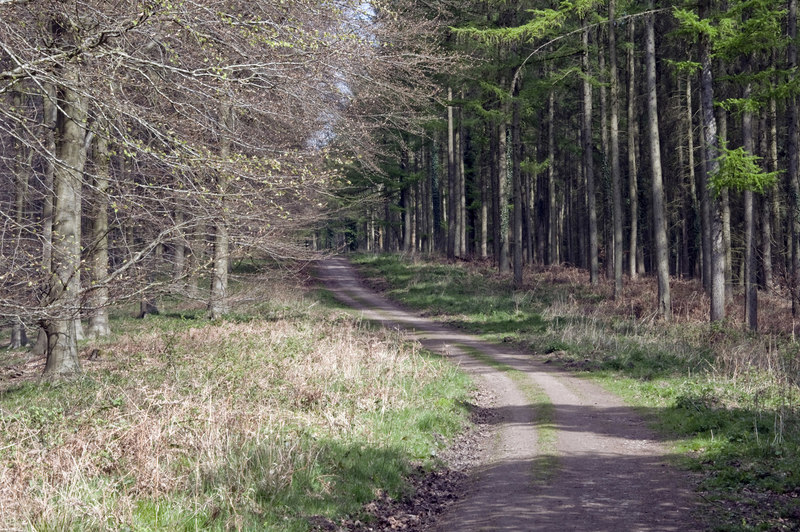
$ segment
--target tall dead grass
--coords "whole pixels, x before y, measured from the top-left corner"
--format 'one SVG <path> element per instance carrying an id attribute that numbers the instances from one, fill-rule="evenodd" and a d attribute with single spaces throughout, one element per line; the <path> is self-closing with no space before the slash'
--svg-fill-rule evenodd
<path id="1" fill-rule="evenodd" d="M 226 322 L 179 331 L 132 333 L 105 345 L 87 345 L 83 351 L 85 375 L 79 380 L 37 392 L 36 376 L 41 372 L 43 361 L 27 363 L 22 376 L 0 384 L 0 525 L 10 529 L 45 526 L 64 529 L 76 526 L 104 529 L 135 525 L 142 501 L 166 496 L 187 498 L 191 515 L 230 515 L 228 526 L 237 527 L 236 516 L 247 509 L 258 512 L 258 501 L 285 488 L 299 471 L 312 471 L 317 451 L 304 442 L 333 434 L 368 434 L 363 415 L 402 407 L 409 399 L 399 381 L 429 382 L 438 376 L 409 346 L 387 332 L 366 332 L 358 321 L 346 315 L 310 314 L 290 297 L 276 305 L 288 314 L 306 314 L 304 319 L 255 320 L 245 323 Z M 85 359 L 95 347 L 104 354 L 98 362 Z"/>
<path id="2" fill-rule="evenodd" d="M 560 266 L 532 270 L 525 282 L 531 287 L 546 283 L 558 287 L 557 295 L 543 316 L 551 320 L 556 317 L 573 316 L 584 318 L 570 322 L 560 330 L 564 341 L 595 347 L 591 350 L 601 353 L 618 348 L 621 338 L 608 333 L 623 327 L 626 337 L 638 337 L 638 342 L 662 349 L 668 344 L 670 352 L 688 361 L 697 358 L 700 351 L 707 349 L 712 352 L 713 364 L 707 368 L 720 377 L 732 379 L 744 385 L 749 381 L 762 381 L 766 377 L 775 384 L 788 389 L 800 385 L 800 346 L 796 342 L 796 323 L 791 314 L 791 304 L 786 295 L 779 292 L 759 293 L 759 334 L 748 333 L 744 324 L 744 299 L 739 288 L 735 287 L 733 296 L 726 306 L 727 320 L 718 326 L 709 326 L 710 301 L 698 280 L 672 279 L 671 284 L 673 318 L 670 324 L 663 323 L 656 314 L 657 289 L 656 280 L 648 275 L 635 280 L 626 279 L 621 297 L 613 299 L 613 283 L 604 279 L 598 286 L 591 286 L 585 270 Z"/>

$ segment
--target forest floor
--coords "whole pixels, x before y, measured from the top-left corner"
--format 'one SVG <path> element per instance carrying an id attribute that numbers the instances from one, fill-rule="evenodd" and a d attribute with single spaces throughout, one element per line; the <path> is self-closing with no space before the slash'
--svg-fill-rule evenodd
<path id="1" fill-rule="evenodd" d="M 534 358 L 510 344 L 495 344 L 401 308 L 362 284 L 347 259 L 334 257 L 320 264 L 319 276 L 338 299 L 362 312 L 364 317 L 391 328 L 401 328 L 429 349 L 447 356 L 474 376 L 483 392 L 474 408 L 478 427 L 445 458 L 458 465 L 450 468 L 470 470 L 469 480 L 456 478 L 441 484 L 435 480 L 448 473 L 437 473 L 420 482 L 416 501 L 372 507 L 379 519 L 367 529 L 494 530 L 695 530 L 707 528 L 695 519 L 698 513 L 697 476 L 675 466 L 675 454 L 669 442 L 648 427 L 646 421 L 614 395 L 594 383 Z M 419 509 L 437 505 L 443 509 L 434 522 L 418 523 Z M 351 523 L 351 528 L 361 528 L 360 523 Z M 442 499 L 455 502 L 439 505 Z"/>

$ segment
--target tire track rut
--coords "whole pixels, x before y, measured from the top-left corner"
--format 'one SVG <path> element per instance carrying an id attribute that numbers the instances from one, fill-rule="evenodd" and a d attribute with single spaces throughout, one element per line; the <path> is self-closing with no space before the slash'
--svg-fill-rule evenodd
<path id="1" fill-rule="evenodd" d="M 319 276 L 338 299 L 362 312 L 364 317 L 389 327 L 404 329 L 428 349 L 449 356 L 496 395 L 498 435 L 489 458 L 474 474 L 474 487 L 442 516 L 434 530 L 445 531 L 521 530 L 528 531 L 678 531 L 703 529 L 693 518 L 697 505 L 692 474 L 671 467 L 667 447 L 642 419 L 616 397 L 594 384 L 535 361 L 529 356 L 503 345 L 492 344 L 404 310 L 361 284 L 346 258 L 337 257 L 320 262 Z M 543 430 L 555 431 L 555 441 L 545 445 L 542 436 Z M 550 419 L 537 418 L 536 411 L 547 407 Z"/>

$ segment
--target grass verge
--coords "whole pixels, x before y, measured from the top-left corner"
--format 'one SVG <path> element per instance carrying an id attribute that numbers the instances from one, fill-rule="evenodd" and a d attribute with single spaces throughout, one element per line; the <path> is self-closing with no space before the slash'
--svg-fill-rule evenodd
<path id="1" fill-rule="evenodd" d="M 800 517 L 800 346 L 789 336 L 773 330 L 763 335 L 747 334 L 730 324 L 708 327 L 701 288 L 684 281 L 674 281 L 673 303 L 676 323 L 669 325 L 656 321 L 646 305 L 656 299 L 650 278 L 630 283 L 624 296 L 616 301 L 610 299 L 610 285 L 590 286 L 582 272 L 564 267 L 526 271 L 523 291 L 512 292 L 510 279 L 480 264 L 446 264 L 418 259 L 411 262 L 394 255 L 364 256 L 354 257 L 369 281 L 403 304 L 455 326 L 474 332 L 490 340 L 511 342 L 539 357 L 595 379 L 633 404 L 659 428 L 676 440 L 687 467 L 700 473 L 700 493 L 709 503 L 706 508 L 709 527 L 719 530 L 796 530 Z"/>
<path id="2" fill-rule="evenodd" d="M 226 320 L 207 322 L 201 309 L 173 300 L 170 311 L 141 320 L 128 319 L 119 309 L 111 323 L 116 335 L 106 340 L 81 344 L 83 375 L 73 380 L 47 384 L 37 379 L 43 360 L 20 364 L 19 353 L 3 353 L 0 366 L 0 520 L 3 528 L 41 530 L 307 530 L 319 516 L 336 521 L 346 516 L 360 517 L 362 505 L 383 493 L 398 498 L 407 492 L 406 477 L 417 464 L 435 468 L 437 450 L 461 430 L 469 418 L 464 406 L 471 387 L 469 379 L 446 362 L 391 332 L 376 330 L 347 313 L 328 306 L 329 299 L 295 288 L 275 292 L 286 280 L 256 272 L 242 277 L 240 290 L 247 292 L 249 301 L 238 306 Z M 87 358 L 96 347 L 102 355 L 96 361 Z"/>

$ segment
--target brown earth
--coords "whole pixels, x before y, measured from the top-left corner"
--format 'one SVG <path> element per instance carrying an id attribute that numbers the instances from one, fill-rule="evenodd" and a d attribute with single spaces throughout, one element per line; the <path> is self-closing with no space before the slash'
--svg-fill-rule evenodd
<path id="1" fill-rule="evenodd" d="M 497 530 L 544 531 L 677 531 L 705 529 L 694 517 L 698 507 L 695 478 L 671 465 L 669 446 L 618 398 L 595 384 L 535 360 L 509 346 L 492 344 L 409 312 L 363 286 L 346 259 L 338 257 L 321 262 L 318 275 L 337 298 L 362 312 L 364 317 L 387 326 L 401 328 L 431 350 L 446 355 L 475 377 L 482 392 L 475 401 L 476 428 L 457 442 L 444 459 L 450 468 L 414 479 L 416 495 L 400 502 L 382 498 L 365 509 L 376 517 L 372 522 L 317 523 L 321 529 L 470 531 Z M 541 436 L 542 412 L 551 409 L 547 435 L 556 434 L 551 442 Z M 517 371 L 513 380 L 508 372 L 480 361 L 486 357 Z M 548 397 L 531 402 L 531 396 Z"/>

